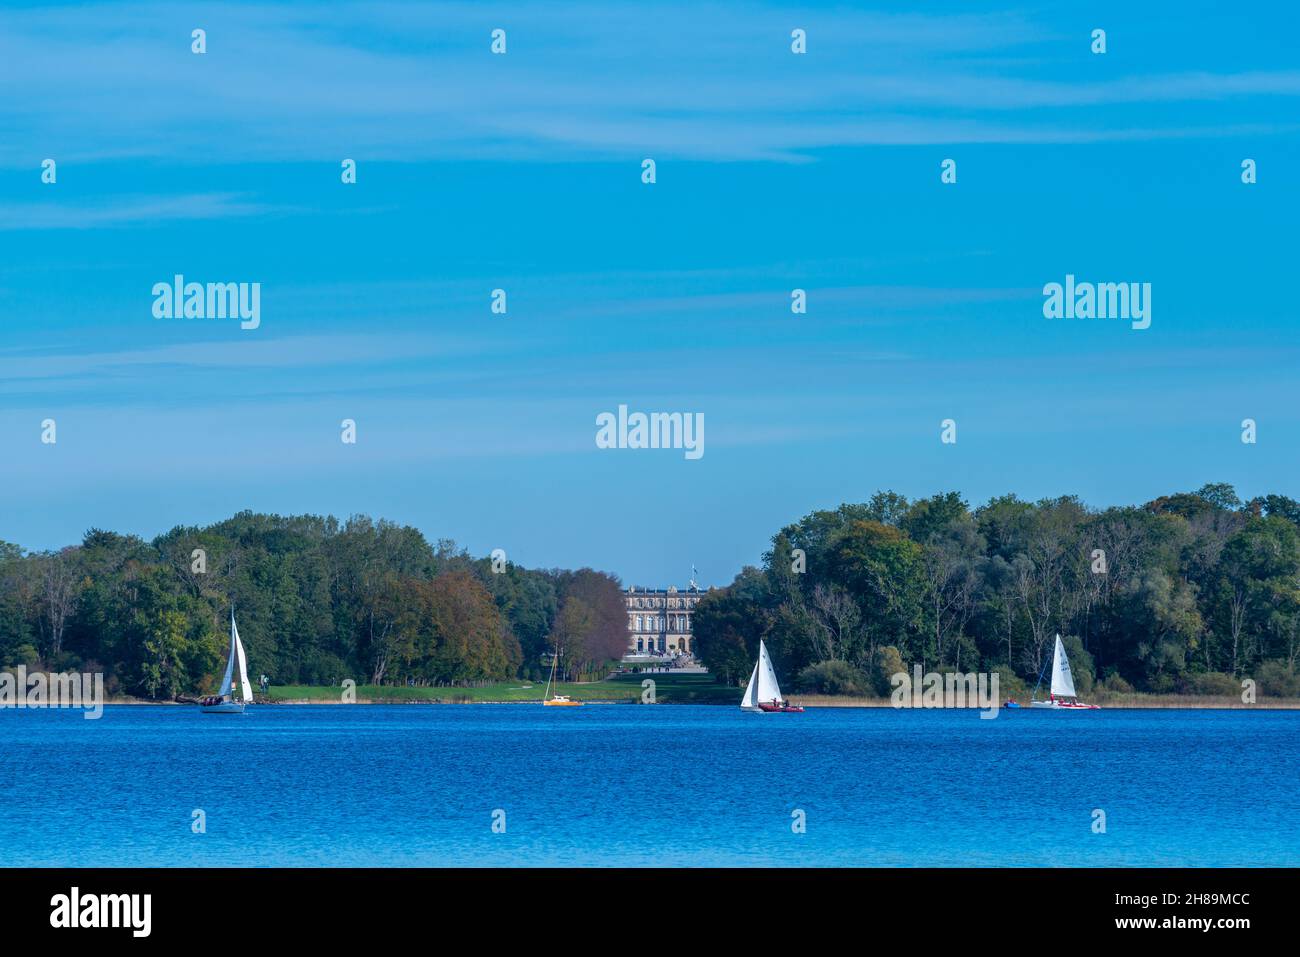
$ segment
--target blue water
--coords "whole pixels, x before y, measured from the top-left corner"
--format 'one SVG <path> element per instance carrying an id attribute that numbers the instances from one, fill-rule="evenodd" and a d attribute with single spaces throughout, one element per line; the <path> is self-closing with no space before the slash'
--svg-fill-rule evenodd
<path id="1" fill-rule="evenodd" d="M 801 715 L 759 716 L 720 707 L 589 706 L 579 709 L 485 706 L 257 707 L 244 716 L 203 716 L 193 707 L 109 707 L 97 722 L 70 711 L 0 711 L 0 865 L 379 865 L 901 865 L 1300 865 L 1300 712 L 1103 710 L 1082 715 L 1020 711 L 981 721 L 975 712 L 820 709 Z M 1094 808 L 1106 812 L 1106 834 L 1092 833 Z M 195 808 L 206 813 L 206 834 L 190 830 Z M 806 834 L 791 831 L 795 809 L 806 813 Z M 505 811 L 505 834 L 491 831 L 495 809 Z"/>

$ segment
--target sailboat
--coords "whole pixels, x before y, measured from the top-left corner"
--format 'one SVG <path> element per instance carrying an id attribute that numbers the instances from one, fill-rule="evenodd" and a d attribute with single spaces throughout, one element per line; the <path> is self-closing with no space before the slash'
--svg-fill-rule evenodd
<path id="1" fill-rule="evenodd" d="M 752 673 L 740 706 L 742 710 L 750 712 L 776 713 L 781 712 L 802 713 L 805 709 L 791 704 L 783 698 L 764 642 L 760 640 L 759 658 Z"/>
<path id="2" fill-rule="evenodd" d="M 554 682 L 559 652 L 558 646 L 552 657 L 552 667 L 544 695 L 543 706 L 582 706 L 584 702 L 572 700 L 569 696 L 556 694 L 550 695 L 550 688 Z"/>
<path id="3" fill-rule="evenodd" d="M 247 704 L 252 702 L 253 698 L 251 685 L 248 678 L 245 650 L 239 637 L 232 607 L 230 645 L 226 669 L 219 695 L 206 697 L 201 702 L 201 713 L 243 713 Z M 239 689 L 242 700 L 236 700 L 233 685 L 235 662 L 238 662 Z"/>
<path id="4" fill-rule="evenodd" d="M 1035 699 L 1030 702 L 1030 707 L 1066 710 L 1099 710 L 1099 705 L 1078 702 L 1067 655 L 1059 634 L 1056 634 L 1051 681 L 1051 691 L 1049 700 L 1042 701 Z"/>

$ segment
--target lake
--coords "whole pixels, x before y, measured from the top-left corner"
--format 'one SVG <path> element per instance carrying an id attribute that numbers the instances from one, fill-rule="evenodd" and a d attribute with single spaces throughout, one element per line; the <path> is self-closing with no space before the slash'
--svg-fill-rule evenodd
<path id="1" fill-rule="evenodd" d="M 1104 710 L 1090 713 L 1012 712 L 984 721 L 973 711 L 817 709 L 802 715 L 751 715 L 729 707 L 600 705 L 563 709 L 537 705 L 363 706 L 254 706 L 246 715 L 202 715 L 193 707 L 108 706 L 96 722 L 75 711 L 0 710 L 0 866 L 375 866 L 618 865 L 623 866 L 1300 865 L 1300 711 Z M 1094 808 L 1105 813 L 1105 833 L 1094 833 Z M 196 809 L 205 817 L 206 833 L 191 831 Z M 494 812 L 504 812 L 504 833 L 493 833 Z"/>

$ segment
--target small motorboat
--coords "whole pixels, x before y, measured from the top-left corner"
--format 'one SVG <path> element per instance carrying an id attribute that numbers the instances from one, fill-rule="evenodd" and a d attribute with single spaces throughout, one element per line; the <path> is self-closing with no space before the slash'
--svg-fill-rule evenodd
<path id="1" fill-rule="evenodd" d="M 763 702 L 758 705 L 760 711 L 768 713 L 776 713 L 780 712 L 789 713 L 803 713 L 805 708 L 785 702 L 774 701 L 772 702 Z"/>
<path id="2" fill-rule="evenodd" d="M 1022 707 L 1020 704 L 1013 699 L 1010 699 L 1005 702 L 1003 707 L 1007 709 L 1018 709 Z"/>

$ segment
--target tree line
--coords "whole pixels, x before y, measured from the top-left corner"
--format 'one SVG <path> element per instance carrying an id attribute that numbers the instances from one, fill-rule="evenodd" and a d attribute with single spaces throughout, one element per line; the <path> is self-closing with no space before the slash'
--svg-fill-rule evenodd
<path id="1" fill-rule="evenodd" d="M 1242 501 L 1230 484 L 1208 484 L 1196 492 L 1163 496 L 1140 507 L 1089 508 L 1072 496 L 1028 502 L 1007 494 L 973 510 L 955 491 L 913 501 L 891 491 L 878 492 L 867 502 L 811 513 L 776 533 L 760 567 L 745 567 L 730 585 L 701 599 L 694 617 L 694 650 L 711 671 L 733 682 L 747 679 L 762 638 L 781 672 L 807 693 L 889 694 L 889 676 L 920 663 L 926 671 L 999 671 L 1003 690 L 1023 695 L 1049 666 L 1056 633 L 1063 635 L 1078 692 L 1242 694 L 1242 679 L 1253 678 L 1260 695 L 1300 696 L 1296 664 L 1300 641 L 1300 502 L 1272 494 Z"/>
<path id="2" fill-rule="evenodd" d="M 350 678 L 360 684 L 460 685 L 545 676 L 556 648 L 560 672 L 568 679 L 598 673 L 627 649 L 625 605 L 617 578 L 595 570 L 529 570 L 501 559 L 474 558 L 447 539 L 431 544 L 418 529 L 368 517 L 277 516 L 244 512 L 207 528 L 179 527 L 151 541 L 92 528 L 80 544 L 56 551 L 31 553 L 0 541 L 0 667 L 104 672 L 107 691 L 159 699 L 214 691 L 224 669 L 232 604 L 254 681 L 263 672 L 278 684 L 334 684 Z"/>

